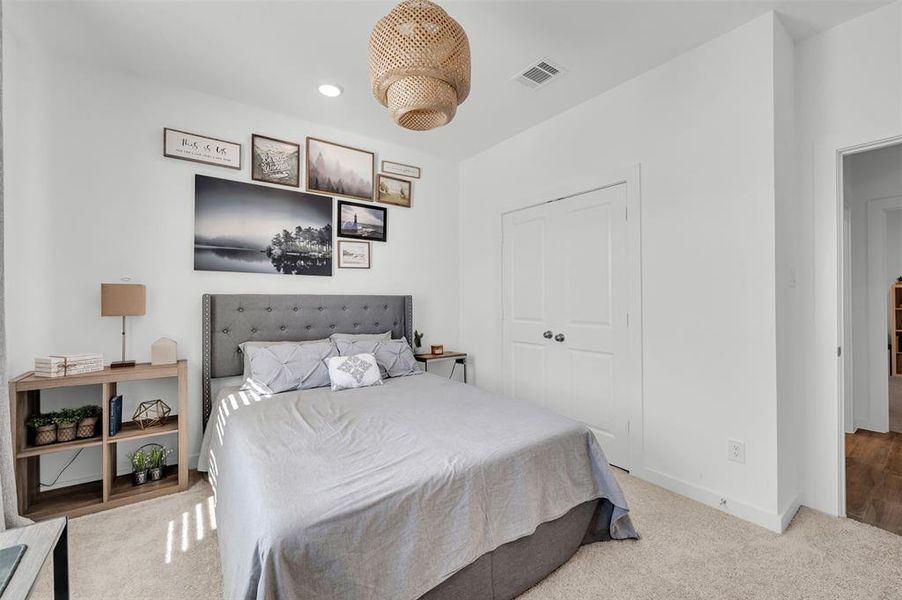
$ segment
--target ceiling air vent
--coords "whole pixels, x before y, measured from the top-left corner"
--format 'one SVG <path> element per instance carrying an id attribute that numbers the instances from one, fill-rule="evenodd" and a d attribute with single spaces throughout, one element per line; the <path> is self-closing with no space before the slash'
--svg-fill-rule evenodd
<path id="1" fill-rule="evenodd" d="M 547 59 L 543 59 L 531 64 L 519 72 L 514 78 L 525 86 L 531 89 L 536 89 L 544 86 L 563 75 L 565 71 L 558 65 Z"/>

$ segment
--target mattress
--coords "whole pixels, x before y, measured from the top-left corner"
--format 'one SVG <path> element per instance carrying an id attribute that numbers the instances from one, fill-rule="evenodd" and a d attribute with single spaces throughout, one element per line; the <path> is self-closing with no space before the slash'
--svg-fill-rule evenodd
<path id="1" fill-rule="evenodd" d="M 637 537 L 621 491 L 593 434 L 583 425 L 543 409 L 436 376 L 425 374 L 388 380 L 381 386 L 336 392 L 323 388 L 265 396 L 228 388 L 219 393 L 205 438 L 201 468 L 208 468 L 215 495 L 225 596 L 231 598 L 332 598 L 413 599 L 421 597 L 492 551 L 536 533 L 538 527 L 567 515 L 574 508 L 596 500 L 582 542 Z"/>

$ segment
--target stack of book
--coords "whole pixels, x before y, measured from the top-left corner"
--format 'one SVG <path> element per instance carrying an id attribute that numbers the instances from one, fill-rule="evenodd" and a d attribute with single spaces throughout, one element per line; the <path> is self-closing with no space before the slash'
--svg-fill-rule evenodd
<path id="1" fill-rule="evenodd" d="M 103 355 L 99 353 L 88 353 L 86 354 L 52 355 L 35 358 L 34 375 L 45 377 L 58 377 L 70 375 L 89 373 L 104 370 Z"/>

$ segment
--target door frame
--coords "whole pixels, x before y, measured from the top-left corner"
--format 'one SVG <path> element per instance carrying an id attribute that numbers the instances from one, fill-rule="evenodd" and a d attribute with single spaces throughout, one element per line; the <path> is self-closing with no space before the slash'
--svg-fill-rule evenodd
<path id="1" fill-rule="evenodd" d="M 644 463 L 644 409 L 643 368 L 642 268 L 641 202 L 641 163 L 628 167 L 570 178 L 565 182 L 552 185 L 525 198 L 523 206 L 503 212 L 499 215 L 498 225 L 503 234 L 499 250 L 502 254 L 500 263 L 499 281 L 503 281 L 504 250 L 503 233 L 505 215 L 622 184 L 626 186 L 627 248 L 626 262 L 628 287 L 627 294 L 628 336 L 629 344 L 626 379 L 628 415 L 628 453 L 627 470 L 634 473 L 640 472 Z M 504 346 L 503 335 L 499 345 L 498 364 L 504 365 Z M 502 301 L 499 311 L 499 318 L 503 321 L 505 307 Z"/>
<path id="2" fill-rule="evenodd" d="M 824 398 L 832 408 L 824 415 L 814 414 L 813 428 L 809 436 L 809 448 L 816 453 L 822 435 L 830 433 L 834 466 L 832 481 L 817 480 L 821 477 L 817 472 L 809 472 L 815 479 L 809 482 L 807 494 L 820 492 L 810 486 L 825 485 L 833 490 L 832 498 L 807 498 L 805 504 L 812 504 L 840 517 L 846 517 L 845 399 L 845 388 L 842 348 L 845 334 L 844 319 L 845 315 L 843 257 L 845 245 L 843 231 L 844 191 L 843 162 L 845 157 L 871 150 L 902 144 L 902 134 L 886 137 L 871 137 L 869 141 L 852 141 L 839 138 L 815 143 L 812 161 L 812 182 L 814 222 L 814 350 L 813 369 L 814 375 L 813 400 L 815 408 L 819 403 L 819 398 Z M 820 263 L 819 256 L 830 257 Z M 821 468 L 816 462 L 815 471 Z M 825 237 L 824 232 L 832 232 Z"/>

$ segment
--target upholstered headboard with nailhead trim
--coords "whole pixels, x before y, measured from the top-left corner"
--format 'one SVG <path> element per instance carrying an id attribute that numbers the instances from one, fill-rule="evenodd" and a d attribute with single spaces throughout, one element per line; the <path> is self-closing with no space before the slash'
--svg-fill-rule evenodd
<path id="1" fill-rule="evenodd" d="M 243 358 L 238 346 L 245 341 L 301 341 L 327 338 L 334 333 L 383 333 L 391 329 L 393 339 L 405 338 L 413 344 L 412 296 L 380 295 L 273 295 L 251 294 L 204 294 L 202 305 L 202 378 L 203 422 L 205 427 L 211 410 L 211 379 L 241 375 L 243 370 Z"/>

